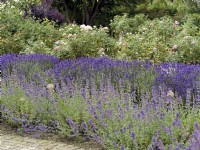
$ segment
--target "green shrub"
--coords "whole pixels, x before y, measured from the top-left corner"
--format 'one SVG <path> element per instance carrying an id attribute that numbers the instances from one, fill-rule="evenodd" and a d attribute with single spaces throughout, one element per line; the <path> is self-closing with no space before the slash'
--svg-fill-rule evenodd
<path id="1" fill-rule="evenodd" d="M 191 22 L 199 28 L 200 28 L 200 14 L 198 13 L 194 13 L 192 14 L 188 14 L 184 16 L 181 20 L 182 22 L 186 22 L 188 20 L 193 21 Z"/>
<path id="2" fill-rule="evenodd" d="M 55 42 L 54 47 L 54 51 L 53 49 L 52 54 L 57 56 L 63 59 L 65 58 L 84 57 L 88 57 L 88 56 L 92 57 L 103 56 L 107 56 L 114 57 L 116 54 L 116 49 L 115 40 L 108 35 L 108 29 L 107 27 L 93 28 L 90 26 L 81 25 L 80 27 L 77 25 L 73 24 L 62 28 L 60 30 L 63 36 L 62 38 Z"/>
<path id="3" fill-rule="evenodd" d="M 145 1 L 137 5 L 135 10 L 137 14 L 138 13 L 142 13 L 146 14 L 149 18 L 153 19 L 156 18 L 160 18 L 166 15 L 169 15 L 176 18 L 176 19 L 180 19 L 184 17 L 186 15 L 192 13 L 198 13 L 200 10 L 200 6 L 198 0 L 177 0 L 173 1 L 169 0 L 152 0 L 150 1 Z"/>
<path id="4" fill-rule="evenodd" d="M 118 57 L 122 57 L 119 55 L 123 55 L 123 58 L 130 59 L 137 59 L 141 60 L 150 59 L 154 61 L 155 62 L 164 61 L 167 54 L 168 49 L 167 44 L 168 39 L 173 36 L 175 32 L 174 29 L 175 25 L 173 21 L 173 20 L 168 17 L 164 17 L 161 19 L 154 19 L 152 22 L 151 20 L 147 21 L 142 25 L 138 28 L 137 33 L 133 34 L 129 34 L 128 36 L 122 37 L 121 37 L 118 42 L 121 47 L 120 52 Z M 120 41 L 122 38 L 124 40 Z"/>
<path id="5" fill-rule="evenodd" d="M 194 24 L 191 19 L 188 19 L 182 26 L 182 30 L 178 33 L 176 37 L 171 38 L 170 43 L 173 53 L 170 53 L 169 57 L 174 58 L 172 60 L 180 62 L 189 63 L 200 63 L 200 50 L 199 52 L 200 46 L 200 39 L 198 33 L 198 27 L 195 25 Z M 177 45 L 177 49 L 173 51 L 173 46 L 171 45 Z"/>
<path id="6" fill-rule="evenodd" d="M 131 32 L 132 33 L 136 32 L 138 29 L 138 27 L 146 21 L 147 21 L 147 17 L 143 14 L 139 14 L 134 16 L 133 18 L 129 18 L 127 14 L 122 15 L 124 16 L 115 16 L 113 20 L 112 20 L 110 24 L 112 32 L 112 33 L 115 37 L 119 37 L 120 34 L 129 33 Z"/>
<path id="7" fill-rule="evenodd" d="M 122 59 L 126 59 L 130 60 L 135 59 L 142 60 L 151 59 L 152 61 L 157 63 L 165 61 L 175 61 L 187 63 L 199 63 L 200 61 L 199 49 L 200 49 L 199 45 L 200 39 L 198 34 L 199 30 L 198 26 L 196 26 L 194 22 L 195 22 L 194 18 L 187 17 L 187 20 L 180 22 L 172 19 L 171 17 L 166 16 L 159 19 L 149 20 L 144 23 L 145 24 L 140 25 L 136 33 L 134 34 L 128 33 L 125 35 L 121 35 L 118 40 L 118 45 L 120 48 L 117 58 Z"/>
<path id="8" fill-rule="evenodd" d="M 46 21 L 42 23 L 38 22 L 35 22 L 31 19 L 24 19 L 23 16 L 23 10 L 22 12 L 19 8 L 12 6 L 14 5 L 5 4 L 3 8 L 1 8 L 0 13 L 1 22 L 0 24 L 1 28 L 0 35 L 1 40 L 0 47 L 1 51 L 0 54 L 8 53 L 12 52 L 17 53 L 50 53 L 54 43 L 61 35 L 54 26 L 52 22 Z"/>

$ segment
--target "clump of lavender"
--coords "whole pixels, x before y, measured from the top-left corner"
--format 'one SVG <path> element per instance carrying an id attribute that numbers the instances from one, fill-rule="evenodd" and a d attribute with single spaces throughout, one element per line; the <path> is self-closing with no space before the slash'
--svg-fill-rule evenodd
<path id="1" fill-rule="evenodd" d="M 200 73 L 200 65 L 189 65 L 172 62 L 170 63 L 164 63 L 160 65 L 158 65 L 155 69 L 157 76 L 155 79 L 155 86 L 157 86 L 163 84 L 174 91 L 180 96 L 184 99 L 186 99 L 188 89 L 189 90 L 190 90 L 192 95 L 196 95 L 198 92 L 198 91 L 197 87 L 200 81 L 199 79 Z"/>
<path id="2" fill-rule="evenodd" d="M 149 148 L 156 149 L 160 149 L 174 147 L 178 149 L 193 145 L 198 141 L 199 128 L 196 123 L 192 140 L 187 143 L 188 139 L 192 134 L 191 126 L 199 120 L 199 105 L 193 102 L 194 107 L 190 105 L 189 101 L 193 98 L 195 102 L 199 101 L 200 96 L 194 84 L 199 82 L 197 78 L 199 74 L 198 70 L 199 66 L 187 66 L 169 63 L 165 65 L 161 65 L 154 68 L 153 65 L 147 62 L 130 62 L 114 60 L 107 58 L 87 58 L 71 59 L 60 61 L 52 56 L 42 55 L 10 55 L 3 55 L 2 62 L 4 64 L 2 68 L 3 76 L 2 82 L 1 109 L 4 120 L 10 123 L 15 124 L 24 129 L 24 131 L 31 132 L 37 130 L 42 131 L 56 131 L 63 135 L 70 137 L 79 136 L 93 139 L 107 149 L 136 149 L 140 150 Z M 187 107 L 183 107 L 183 98 L 182 91 L 177 84 L 179 83 L 183 86 L 183 91 L 188 88 L 191 90 L 186 94 Z M 32 67 L 36 64 L 37 67 Z"/>
<path id="3" fill-rule="evenodd" d="M 199 150 L 200 148 L 200 128 L 198 124 L 196 122 L 194 125 L 194 130 L 192 139 L 191 137 L 189 141 L 190 143 L 190 145 L 184 149 L 187 150 Z"/>

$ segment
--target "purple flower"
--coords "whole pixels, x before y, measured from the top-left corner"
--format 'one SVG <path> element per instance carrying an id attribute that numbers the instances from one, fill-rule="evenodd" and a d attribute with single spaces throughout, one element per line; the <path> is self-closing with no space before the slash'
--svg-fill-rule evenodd
<path id="1" fill-rule="evenodd" d="M 182 126 L 182 125 L 179 119 L 179 113 L 176 113 L 175 119 L 174 120 L 172 124 L 174 126 L 178 126 L 180 129 Z"/>
<path id="2" fill-rule="evenodd" d="M 16 117 L 12 117 L 12 120 L 16 122 L 23 123 L 23 120 L 20 119 Z"/>
<path id="3" fill-rule="evenodd" d="M 99 143 L 102 143 L 101 138 L 96 134 L 94 134 L 94 140 Z"/>
<path id="4" fill-rule="evenodd" d="M 132 139 L 135 139 L 135 135 L 134 132 L 131 131 L 130 136 Z"/>
<path id="5" fill-rule="evenodd" d="M 88 121 L 93 131 L 95 131 L 96 127 L 92 120 L 90 118 Z"/>
<path id="6" fill-rule="evenodd" d="M 152 140 L 153 142 L 153 148 L 157 150 L 165 150 L 165 148 L 161 140 L 159 140 L 155 137 L 153 136 Z"/>
<path id="7" fill-rule="evenodd" d="M 124 145 L 122 145 L 121 148 L 121 150 L 125 150 Z"/>
<path id="8" fill-rule="evenodd" d="M 74 122 L 69 118 L 67 119 L 66 120 L 71 127 L 75 126 L 74 125 Z"/>
<path id="9" fill-rule="evenodd" d="M 99 118 L 96 113 L 95 111 L 94 113 L 94 117 L 97 121 Z"/>
<path id="10" fill-rule="evenodd" d="M 112 144 L 116 149 L 118 146 L 116 142 L 112 142 Z"/>

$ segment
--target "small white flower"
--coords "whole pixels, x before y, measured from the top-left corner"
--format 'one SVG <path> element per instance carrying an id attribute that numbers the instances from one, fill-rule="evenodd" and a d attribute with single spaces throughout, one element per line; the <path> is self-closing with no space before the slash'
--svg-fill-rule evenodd
<path id="1" fill-rule="evenodd" d="M 69 34 L 68 37 L 68 38 L 73 37 L 73 34 Z"/>
<path id="2" fill-rule="evenodd" d="M 179 49 L 178 48 L 178 45 L 174 44 L 176 45 L 173 45 L 172 49 L 175 50 Z"/>
<path id="3" fill-rule="evenodd" d="M 192 37 L 190 36 L 185 36 L 184 39 L 186 39 L 186 40 Z"/>
<path id="4" fill-rule="evenodd" d="M 102 29 L 107 30 L 108 30 L 108 27 L 105 27 Z"/>
<path id="5" fill-rule="evenodd" d="M 104 53 L 105 49 L 104 48 L 100 48 L 99 51 L 99 53 Z"/>
<path id="6" fill-rule="evenodd" d="M 92 30 L 92 27 L 88 25 L 86 26 L 86 30 Z"/>
<path id="7" fill-rule="evenodd" d="M 81 29 L 85 28 L 85 24 L 83 24 L 81 25 L 80 26 Z"/>
<path id="8" fill-rule="evenodd" d="M 20 11 L 20 15 L 23 15 L 23 11 Z"/>
<path id="9" fill-rule="evenodd" d="M 175 21 L 175 24 L 177 25 L 181 24 L 177 21 Z"/>
<path id="10" fill-rule="evenodd" d="M 0 10 L 3 10 L 4 9 L 6 5 L 5 4 L 1 4 L 0 6 Z"/>
<path id="11" fill-rule="evenodd" d="M 120 45 L 124 44 L 123 43 L 123 37 L 120 36 L 118 43 Z"/>
<path id="12" fill-rule="evenodd" d="M 61 42 L 57 41 L 54 43 L 58 45 L 58 44 Z"/>
<path id="13" fill-rule="evenodd" d="M 132 35 L 132 33 L 130 32 L 128 33 L 126 34 L 128 35 Z"/>
<path id="14" fill-rule="evenodd" d="M 196 41 L 194 40 L 192 40 L 191 44 L 194 45 L 196 44 Z"/>
<path id="15" fill-rule="evenodd" d="M 101 56 L 105 56 L 105 53 L 103 51 L 100 56 L 103 57 Z"/>
<path id="16" fill-rule="evenodd" d="M 88 25 L 86 27 L 85 24 L 81 25 L 80 24 L 80 28 L 84 30 L 92 30 L 92 27 Z"/>
<path id="17" fill-rule="evenodd" d="M 143 40 L 143 38 L 138 38 L 139 40 Z"/>
<path id="18" fill-rule="evenodd" d="M 156 51 L 157 49 L 158 48 L 154 47 L 153 50 Z"/>
<path id="19" fill-rule="evenodd" d="M 142 30 L 146 30 L 146 28 L 142 28 Z"/>
<path id="20" fill-rule="evenodd" d="M 32 49 L 30 52 L 30 54 L 34 54 L 35 53 Z"/>
<path id="21" fill-rule="evenodd" d="M 61 47 L 58 46 L 54 47 L 54 50 L 59 50 L 59 48 Z"/>

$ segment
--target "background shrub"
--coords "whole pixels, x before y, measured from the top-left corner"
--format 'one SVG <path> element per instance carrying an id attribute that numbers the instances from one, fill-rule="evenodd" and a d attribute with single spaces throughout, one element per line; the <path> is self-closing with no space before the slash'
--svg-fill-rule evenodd
<path id="1" fill-rule="evenodd" d="M 1 17 L 1 24 L 0 22 L 1 28 L 1 35 L 0 33 L 1 39 L 0 47 L 1 51 L 0 54 L 8 53 L 12 52 L 13 53 L 49 53 L 52 48 L 55 41 L 61 36 L 57 31 L 52 22 L 50 22 L 47 20 L 42 23 L 39 23 L 39 21 L 35 22 L 31 19 L 23 19 L 23 12 L 15 6 L 6 4 L 4 8 L 0 10 L 1 12 L 0 19 Z"/>
<path id="2" fill-rule="evenodd" d="M 62 28 L 60 28 L 60 34 L 61 32 L 63 37 L 59 40 L 55 42 L 54 49 L 52 52 L 52 54 L 57 56 L 63 59 L 63 58 L 86 57 L 90 56 L 91 57 L 106 56 L 115 57 L 115 56 L 117 52 L 117 48 L 115 44 L 115 39 L 111 38 L 107 32 L 108 32 L 108 28 L 106 27 L 100 27 L 100 28 L 82 25 L 80 27 L 77 25 L 73 24 Z"/>
<path id="3" fill-rule="evenodd" d="M 188 63 L 199 63 L 200 59 L 198 50 L 199 48 L 199 27 L 195 25 L 196 19 L 191 17 L 186 17 L 183 22 L 178 21 L 169 16 L 166 16 L 159 19 L 148 20 L 139 26 L 135 32 L 126 32 L 120 35 L 117 43 L 120 48 L 118 53 L 117 58 L 122 59 L 126 59 L 130 60 L 134 59 L 141 60 L 145 60 L 149 59 L 156 63 L 170 61 L 174 61 Z"/>
<path id="4" fill-rule="evenodd" d="M 123 16 L 115 16 L 113 20 L 112 19 L 110 25 L 111 29 L 111 33 L 112 32 L 111 34 L 115 37 L 118 37 L 123 34 L 129 33 L 132 32 L 130 33 L 135 33 L 138 29 L 140 25 L 144 23 L 144 22 L 148 20 L 147 18 L 148 17 L 143 14 L 138 14 L 133 17 L 128 17 L 128 14 L 124 14 Z"/>

